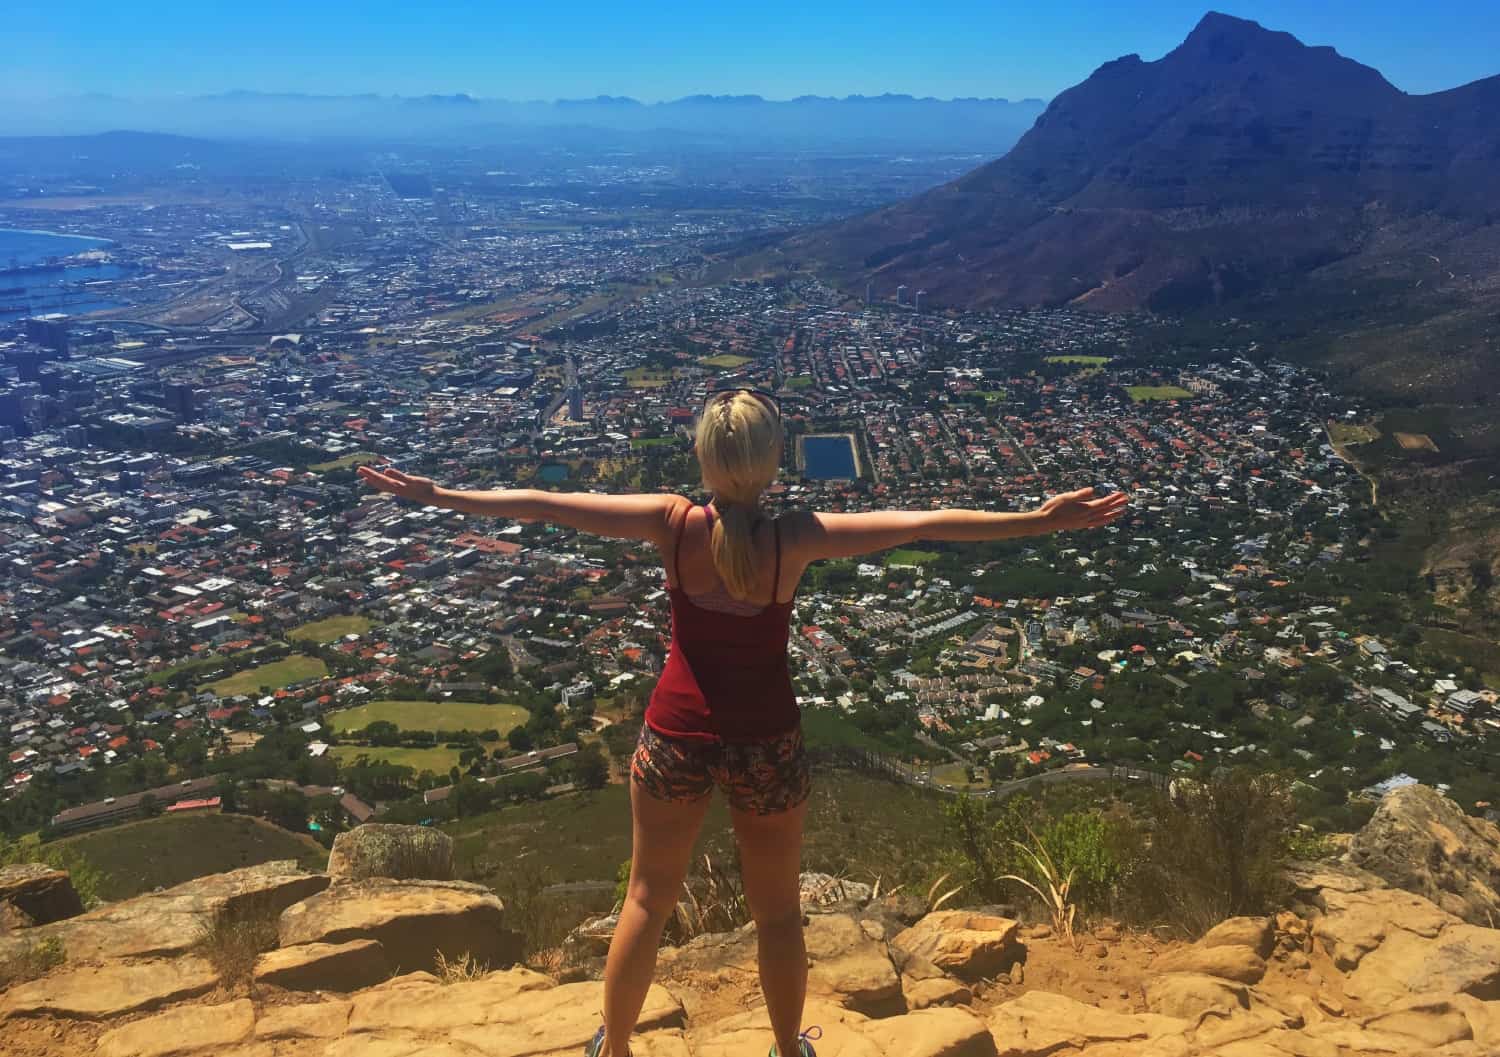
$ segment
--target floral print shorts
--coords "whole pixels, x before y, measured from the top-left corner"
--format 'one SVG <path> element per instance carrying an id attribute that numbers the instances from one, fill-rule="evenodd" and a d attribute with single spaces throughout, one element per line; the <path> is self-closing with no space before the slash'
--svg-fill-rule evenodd
<path id="1" fill-rule="evenodd" d="M 631 765 L 632 780 L 654 798 L 671 801 L 697 800 L 709 795 L 716 784 L 724 793 L 731 808 L 759 815 L 778 814 L 800 805 L 810 794 L 810 770 L 800 725 L 782 736 L 747 742 L 724 742 L 668 737 L 643 724 Z"/>

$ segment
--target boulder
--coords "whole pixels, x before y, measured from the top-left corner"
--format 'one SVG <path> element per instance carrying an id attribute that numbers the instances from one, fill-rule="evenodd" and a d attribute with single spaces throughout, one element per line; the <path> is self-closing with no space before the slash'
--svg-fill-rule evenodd
<path id="1" fill-rule="evenodd" d="M 269 1041 L 303 1039 L 326 1039 L 341 1036 L 347 1027 L 352 1004 L 346 1000 L 331 1000 L 297 1005 L 269 1006 L 263 1009 L 255 1025 L 256 1039 Z"/>
<path id="2" fill-rule="evenodd" d="M 1248 992 L 1245 985 L 1213 976 L 1192 972 L 1168 972 L 1148 979 L 1144 985 L 1146 1005 L 1151 1012 L 1195 1022 L 1204 1013 L 1215 1012 L 1227 1015 L 1249 1008 Z"/>
<path id="3" fill-rule="evenodd" d="M 1202 974 L 1247 984 L 1259 983 L 1266 971 L 1266 961 L 1251 948 L 1243 945 L 1225 945 L 1221 946 L 1191 946 L 1167 952 L 1151 963 L 1152 972 L 1162 973 L 1181 972 Z"/>
<path id="4" fill-rule="evenodd" d="M 810 994 L 828 997 L 843 1006 L 874 1017 L 902 1011 L 903 1003 L 900 980 L 883 941 L 873 938 L 864 926 L 877 923 L 859 921 L 848 915 L 814 915 L 803 930 L 809 962 L 808 990 Z"/>
<path id="5" fill-rule="evenodd" d="M 463 882 L 403 881 L 374 878 L 338 884 L 284 910 L 279 921 L 280 946 L 310 943 L 338 944 L 359 939 L 378 940 L 391 967 L 408 970 L 430 968 L 439 952 L 451 960 L 467 954 L 492 969 L 513 964 L 520 955 L 520 936 L 506 927 L 503 903 L 484 887 Z"/>
<path id="6" fill-rule="evenodd" d="M 573 929 L 564 940 L 562 947 L 564 962 L 570 965 L 581 964 L 591 959 L 607 955 L 619 918 L 618 912 L 589 918 Z"/>
<path id="7" fill-rule="evenodd" d="M 904 1057 L 996 1057 L 995 1041 L 983 1020 L 967 1010 L 955 1008 L 929 1008 L 869 1023 L 866 1027 L 865 1036 L 876 1040 L 886 1055 Z"/>
<path id="8" fill-rule="evenodd" d="M 371 878 L 449 880 L 453 878 L 453 839 L 442 831 L 421 826 L 367 823 L 336 836 L 328 861 L 327 874 L 335 881 L 361 880 Z"/>
<path id="9" fill-rule="evenodd" d="M 1500 922 L 1500 826 L 1465 814 L 1455 802 L 1427 786 L 1415 785 L 1395 790 L 1383 798 L 1371 819 L 1352 839 L 1348 859 L 1393 885 L 1421 896 L 1471 924 L 1491 927 Z"/>
<path id="10" fill-rule="evenodd" d="M 812 914 L 803 930 L 809 964 L 807 994 L 871 1015 L 888 1015 L 903 1010 L 901 981 L 884 941 L 872 937 L 871 932 L 882 928 L 878 921 L 857 919 L 847 914 Z M 691 990 L 694 980 L 718 974 L 727 969 L 748 974 L 756 973 L 756 935 L 753 923 L 731 933 L 702 935 L 677 948 L 664 948 L 657 957 L 664 983 L 678 982 Z"/>
<path id="11" fill-rule="evenodd" d="M 81 901 L 73 887 L 69 873 L 44 864 L 32 863 L 0 867 L 0 930 L 43 925 L 73 917 L 84 912 Z"/>
<path id="12" fill-rule="evenodd" d="M 1153 1014 L 1126 1014 L 1109 1012 L 1060 995 L 1039 991 L 1032 991 L 993 1009 L 988 1024 L 998 1047 L 998 1057 L 1042 1057 L 1075 1049 L 1088 1052 L 1107 1043 L 1152 1042 L 1161 1053 L 1173 1052 L 1188 1053 L 1186 1044 L 1168 1049 L 1170 1041 L 1181 1037 L 1192 1025 L 1186 1020 Z"/>
<path id="13" fill-rule="evenodd" d="M 914 1010 L 940 1005 L 969 1004 L 974 996 L 969 987 L 944 973 L 935 965 L 921 956 L 901 952 L 899 967 L 902 989 L 907 1009 Z M 1019 962 L 1011 967 L 1013 981 L 1020 967 Z"/>
<path id="14" fill-rule="evenodd" d="M 200 958 L 183 958 L 125 963 L 116 962 L 58 970 L 40 979 L 10 987 L 0 998 L 0 1017 L 47 1015 L 76 1019 L 107 1020 L 206 993 L 218 984 L 217 972 Z"/>
<path id="15" fill-rule="evenodd" d="M 1377 1007 L 1416 994 L 1433 993 L 1451 996 L 1466 994 L 1485 1000 L 1500 999 L 1500 930 L 1478 927 L 1455 921 L 1432 940 L 1402 929 L 1394 929 L 1378 947 L 1366 955 L 1344 982 L 1344 994 Z"/>
<path id="16" fill-rule="evenodd" d="M 857 909 L 868 903 L 873 891 L 872 886 L 866 883 L 838 878 L 825 873 L 803 872 L 799 878 L 801 904 L 804 911 Z"/>
<path id="17" fill-rule="evenodd" d="M 271 862 L 196 879 L 172 888 L 97 908 L 78 916 L 28 930 L 22 935 L 0 936 L 0 961 L 15 954 L 23 945 L 56 937 L 72 962 L 184 954 L 196 943 L 200 931 L 221 911 L 243 913 L 255 908 L 273 916 L 292 904 L 328 887 L 326 876 L 306 873 L 293 860 Z"/>
<path id="18" fill-rule="evenodd" d="M 389 977 L 391 970 L 380 943 L 376 940 L 361 939 L 339 944 L 309 943 L 280 948 L 262 955 L 255 964 L 254 978 L 257 983 L 293 990 L 350 992 L 379 983 Z"/>
<path id="19" fill-rule="evenodd" d="M 881 896 L 873 906 L 885 916 L 905 926 L 913 925 L 928 912 L 927 903 L 922 897 L 910 892 L 898 891 Z"/>
<path id="20" fill-rule="evenodd" d="M 141 1019 L 106 1032 L 99 1040 L 95 1052 L 98 1057 L 174 1057 L 199 1052 L 215 1052 L 249 1037 L 255 1025 L 254 1009 L 250 1000 L 243 999 L 214 1006 L 185 1006 Z"/>
<path id="21" fill-rule="evenodd" d="M 1226 920 L 1213 927 L 1199 942 L 1200 947 L 1231 946 L 1247 946 L 1263 959 L 1270 957 L 1275 943 L 1275 925 L 1271 917 L 1234 917 Z"/>
<path id="22" fill-rule="evenodd" d="M 1022 949 L 1017 939 L 1017 922 L 1012 919 L 962 910 L 947 910 L 930 913 L 894 937 L 892 943 L 908 952 L 922 956 L 944 971 L 963 977 L 992 976 L 1004 970 L 1021 956 Z"/>

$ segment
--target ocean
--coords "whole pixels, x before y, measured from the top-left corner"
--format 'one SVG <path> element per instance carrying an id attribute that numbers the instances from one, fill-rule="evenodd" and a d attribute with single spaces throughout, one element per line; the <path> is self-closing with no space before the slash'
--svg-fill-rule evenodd
<path id="1" fill-rule="evenodd" d="M 29 266 L 41 265 L 55 258 L 65 258 L 84 251 L 114 245 L 109 239 L 68 235 L 42 231 L 0 228 L 0 321 L 8 321 L 45 313 L 60 312 L 75 315 L 119 306 L 121 302 L 108 298 L 109 285 L 123 274 L 125 270 L 114 264 L 68 266 L 40 271 L 24 271 Z"/>

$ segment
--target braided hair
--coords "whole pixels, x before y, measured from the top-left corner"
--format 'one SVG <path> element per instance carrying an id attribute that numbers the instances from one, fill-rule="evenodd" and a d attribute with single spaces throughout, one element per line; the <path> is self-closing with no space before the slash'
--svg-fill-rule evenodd
<path id="1" fill-rule="evenodd" d="M 714 494 L 720 517 L 715 520 L 709 547 L 715 568 L 731 597 L 749 600 L 758 586 L 750 532 L 760 516 L 759 499 L 780 468 L 784 439 L 780 420 L 763 402 L 745 391 L 715 399 L 699 418 L 696 431 L 696 449 L 705 484 Z"/>

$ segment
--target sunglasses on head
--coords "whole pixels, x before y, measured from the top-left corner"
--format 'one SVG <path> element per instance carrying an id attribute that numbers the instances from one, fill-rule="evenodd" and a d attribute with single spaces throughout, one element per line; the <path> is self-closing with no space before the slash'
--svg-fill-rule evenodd
<path id="1" fill-rule="evenodd" d="M 704 408 L 711 407 L 724 400 L 732 399 L 737 393 L 746 393 L 756 398 L 772 412 L 779 422 L 781 418 L 780 406 L 772 395 L 760 389 L 749 387 L 738 387 L 736 388 L 717 390 L 709 394 Z"/>

